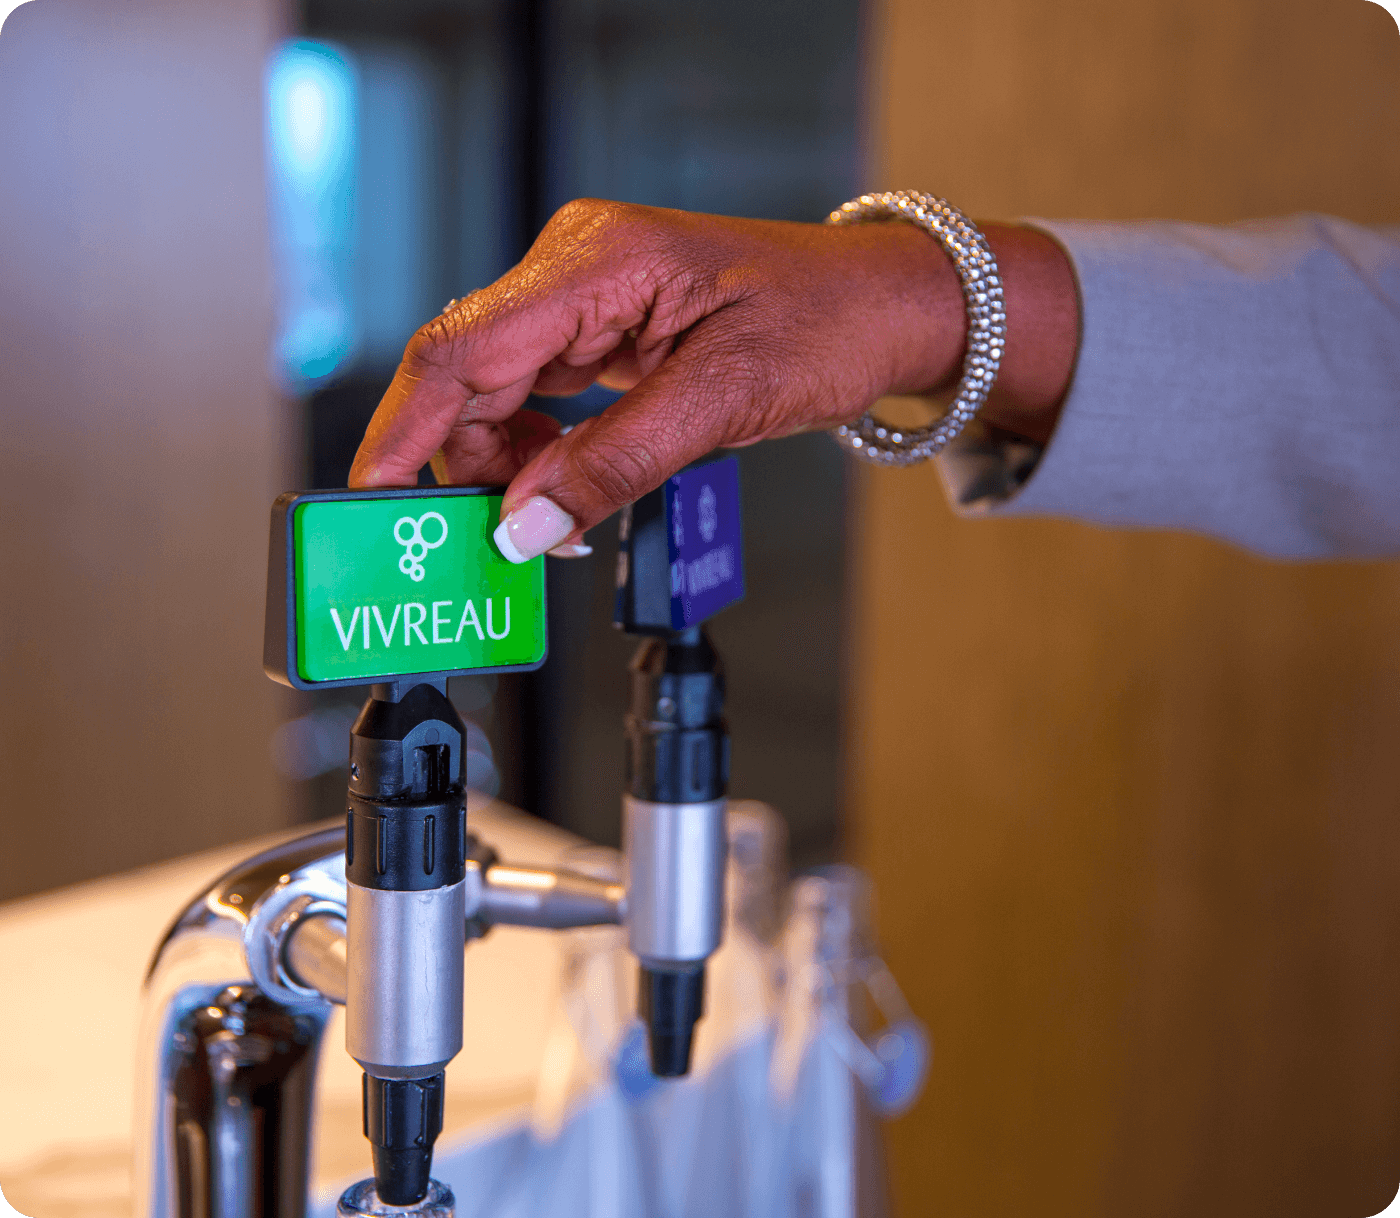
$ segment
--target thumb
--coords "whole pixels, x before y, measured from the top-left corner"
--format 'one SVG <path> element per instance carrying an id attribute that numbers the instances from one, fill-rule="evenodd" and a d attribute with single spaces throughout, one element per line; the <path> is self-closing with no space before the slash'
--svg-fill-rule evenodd
<path id="1" fill-rule="evenodd" d="M 656 487 L 676 471 L 715 448 L 780 433 L 781 428 L 771 423 L 778 379 L 767 371 L 760 356 L 696 336 L 616 403 L 545 446 L 511 482 L 502 505 L 502 519 L 494 538 L 505 557 L 519 562 L 580 537 L 582 532 Z"/>

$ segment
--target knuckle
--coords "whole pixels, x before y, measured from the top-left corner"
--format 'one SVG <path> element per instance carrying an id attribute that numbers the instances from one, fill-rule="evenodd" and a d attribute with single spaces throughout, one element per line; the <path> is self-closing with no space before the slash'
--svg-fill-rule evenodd
<path id="1" fill-rule="evenodd" d="M 545 228 L 567 234 L 575 238 L 589 234 L 600 234 L 626 228 L 636 223 L 644 209 L 630 203 L 592 198 L 577 198 L 563 205 L 551 218 Z"/>
<path id="2" fill-rule="evenodd" d="M 409 340 L 404 352 L 404 364 L 425 368 L 438 367 L 446 362 L 445 352 L 454 344 L 448 327 L 443 317 L 437 317 L 420 327 Z"/>
<path id="3" fill-rule="evenodd" d="M 459 366 L 468 356 L 474 329 L 487 318 L 482 293 L 476 293 L 420 326 L 406 346 L 402 363 L 413 372 L 450 371 Z"/>
<path id="4" fill-rule="evenodd" d="M 602 269 L 624 274 L 632 286 L 656 280 L 667 264 L 678 262 L 674 224 L 657 209 L 625 202 L 587 198 L 571 201 L 554 214 L 532 253 L 531 261 L 539 266 Z"/>

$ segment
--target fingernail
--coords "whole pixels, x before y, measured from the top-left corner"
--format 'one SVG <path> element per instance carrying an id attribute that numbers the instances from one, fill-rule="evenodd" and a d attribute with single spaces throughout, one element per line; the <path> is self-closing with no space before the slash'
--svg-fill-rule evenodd
<path id="1" fill-rule="evenodd" d="M 502 555 L 513 563 L 522 563 L 555 547 L 574 531 L 575 525 L 573 518 L 551 500 L 542 496 L 534 496 L 509 513 L 499 524 L 493 535 L 495 541 Z"/>
<path id="2" fill-rule="evenodd" d="M 547 552 L 548 556 L 559 558 L 579 558 L 593 554 L 593 547 L 582 544 L 565 544 L 551 549 Z"/>

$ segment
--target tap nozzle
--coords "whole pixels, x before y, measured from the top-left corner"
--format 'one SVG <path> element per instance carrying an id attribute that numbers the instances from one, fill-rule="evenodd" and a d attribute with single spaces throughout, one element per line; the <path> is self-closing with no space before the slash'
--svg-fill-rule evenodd
<path id="1" fill-rule="evenodd" d="M 444 1073 L 417 1079 L 386 1079 L 363 1075 L 364 1136 L 371 1142 L 375 1189 L 380 1200 L 392 1206 L 412 1206 L 424 1200 L 429 1188 L 434 1144 L 442 1128 Z"/>
<path id="2" fill-rule="evenodd" d="M 651 967 L 644 963 L 639 970 L 638 1013 L 647 1028 L 652 1073 L 659 1078 L 682 1077 L 690 1072 L 694 1030 L 704 1011 L 705 966 L 703 961 L 691 966 Z"/>

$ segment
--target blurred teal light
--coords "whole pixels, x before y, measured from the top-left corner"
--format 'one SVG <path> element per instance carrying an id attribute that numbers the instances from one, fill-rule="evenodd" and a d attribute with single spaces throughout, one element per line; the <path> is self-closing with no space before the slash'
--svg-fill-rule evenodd
<path id="1" fill-rule="evenodd" d="M 355 225 L 356 137 L 358 89 L 354 63 L 347 52 L 331 44 L 302 40 L 284 43 L 272 54 L 267 75 L 267 122 L 273 240 L 280 300 L 275 356 L 278 373 L 294 388 L 308 388 L 329 378 L 355 355 L 357 340 L 352 297 Z"/>

